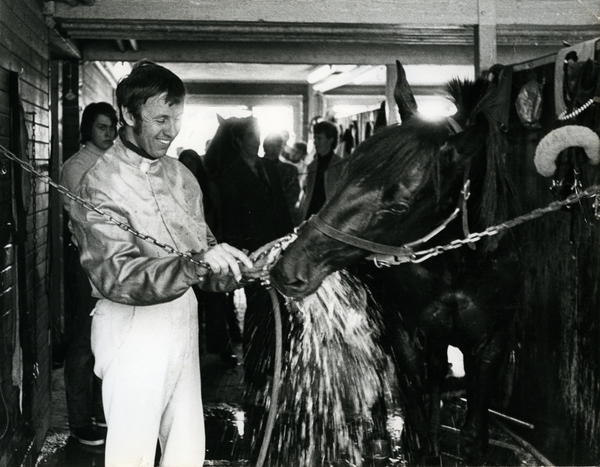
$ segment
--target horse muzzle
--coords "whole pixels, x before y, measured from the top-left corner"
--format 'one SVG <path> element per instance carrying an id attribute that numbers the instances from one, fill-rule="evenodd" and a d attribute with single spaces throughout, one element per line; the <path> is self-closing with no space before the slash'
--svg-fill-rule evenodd
<path id="1" fill-rule="evenodd" d="M 320 282 L 312 283 L 301 271 L 295 270 L 290 270 L 289 265 L 283 256 L 270 271 L 270 283 L 281 293 L 287 297 L 295 299 L 301 299 L 315 292 L 319 288 Z"/>

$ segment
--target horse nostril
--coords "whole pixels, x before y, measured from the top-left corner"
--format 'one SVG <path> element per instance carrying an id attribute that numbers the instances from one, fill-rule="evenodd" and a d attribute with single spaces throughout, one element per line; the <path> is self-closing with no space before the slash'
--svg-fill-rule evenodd
<path id="1" fill-rule="evenodd" d="M 299 271 L 288 271 L 280 267 L 276 267 L 271 270 L 271 274 L 270 274 L 272 282 L 274 283 L 276 287 L 289 288 L 301 288 L 308 282 L 305 276 Z"/>

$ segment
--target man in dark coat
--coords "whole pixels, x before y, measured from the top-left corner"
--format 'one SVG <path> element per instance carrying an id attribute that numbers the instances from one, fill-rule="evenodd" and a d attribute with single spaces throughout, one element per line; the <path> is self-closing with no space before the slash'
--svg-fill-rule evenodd
<path id="1" fill-rule="evenodd" d="M 214 178 L 219 194 L 221 206 L 227 206 L 218 213 L 220 237 L 218 241 L 225 241 L 238 248 L 250 252 L 255 251 L 266 244 L 291 232 L 293 228 L 275 161 L 258 157 L 258 152 L 260 145 L 260 131 L 256 119 L 249 117 L 244 119 L 238 119 L 233 126 L 231 133 L 237 155 L 229 158 L 230 163 Z M 245 314 L 243 335 L 244 351 L 245 380 L 257 389 L 262 389 L 271 370 L 274 351 L 274 325 L 271 300 L 267 290 L 258 283 L 253 283 L 245 287 L 247 306 Z"/>

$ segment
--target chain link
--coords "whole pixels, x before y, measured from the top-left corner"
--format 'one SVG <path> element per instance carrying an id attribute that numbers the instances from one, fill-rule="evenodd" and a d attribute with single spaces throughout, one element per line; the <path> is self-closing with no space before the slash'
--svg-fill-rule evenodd
<path id="1" fill-rule="evenodd" d="M 55 182 L 49 177 L 39 172 L 29 163 L 18 158 L 8 150 L 4 146 L 0 145 L 0 153 L 12 161 L 17 163 L 25 170 L 29 172 L 38 178 L 48 183 L 60 193 L 91 211 L 95 212 L 108 221 L 113 223 L 123 230 L 135 236 L 160 248 L 169 253 L 174 254 L 187 261 L 210 270 L 209 264 L 203 261 L 196 260 L 191 256 L 176 249 L 172 246 L 161 242 L 149 235 L 139 232 L 128 224 L 117 219 L 109 214 L 104 212 L 92 204 L 71 192 L 65 187 Z"/>
<path id="2" fill-rule="evenodd" d="M 567 206 L 578 202 L 582 199 L 593 198 L 597 201 L 600 194 L 600 185 L 593 185 L 582 191 L 580 190 L 563 200 L 551 202 L 548 206 L 542 208 L 538 208 L 528 213 L 505 222 L 488 228 L 481 232 L 473 233 L 462 239 L 458 239 L 442 246 L 437 246 L 427 250 L 413 252 L 407 260 L 414 263 L 419 263 L 450 250 L 456 249 L 466 244 L 479 241 L 486 237 L 494 236 L 524 223 L 541 217 L 546 214 L 559 210 Z M 407 262 L 399 258 L 399 262 Z M 393 260 L 385 260 L 387 262 Z"/>

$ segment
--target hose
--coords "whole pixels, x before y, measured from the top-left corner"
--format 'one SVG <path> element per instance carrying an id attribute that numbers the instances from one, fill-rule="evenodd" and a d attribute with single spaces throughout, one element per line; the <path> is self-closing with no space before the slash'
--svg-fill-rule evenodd
<path id="1" fill-rule="evenodd" d="M 274 374 L 271 394 L 271 398 L 267 422 L 261 448 L 257 462 L 255 467 L 262 467 L 266 458 L 277 414 L 278 404 L 278 397 L 281 384 L 282 356 L 282 323 L 278 296 L 274 288 L 270 287 L 268 290 L 272 301 L 275 324 L 275 353 Z"/>

